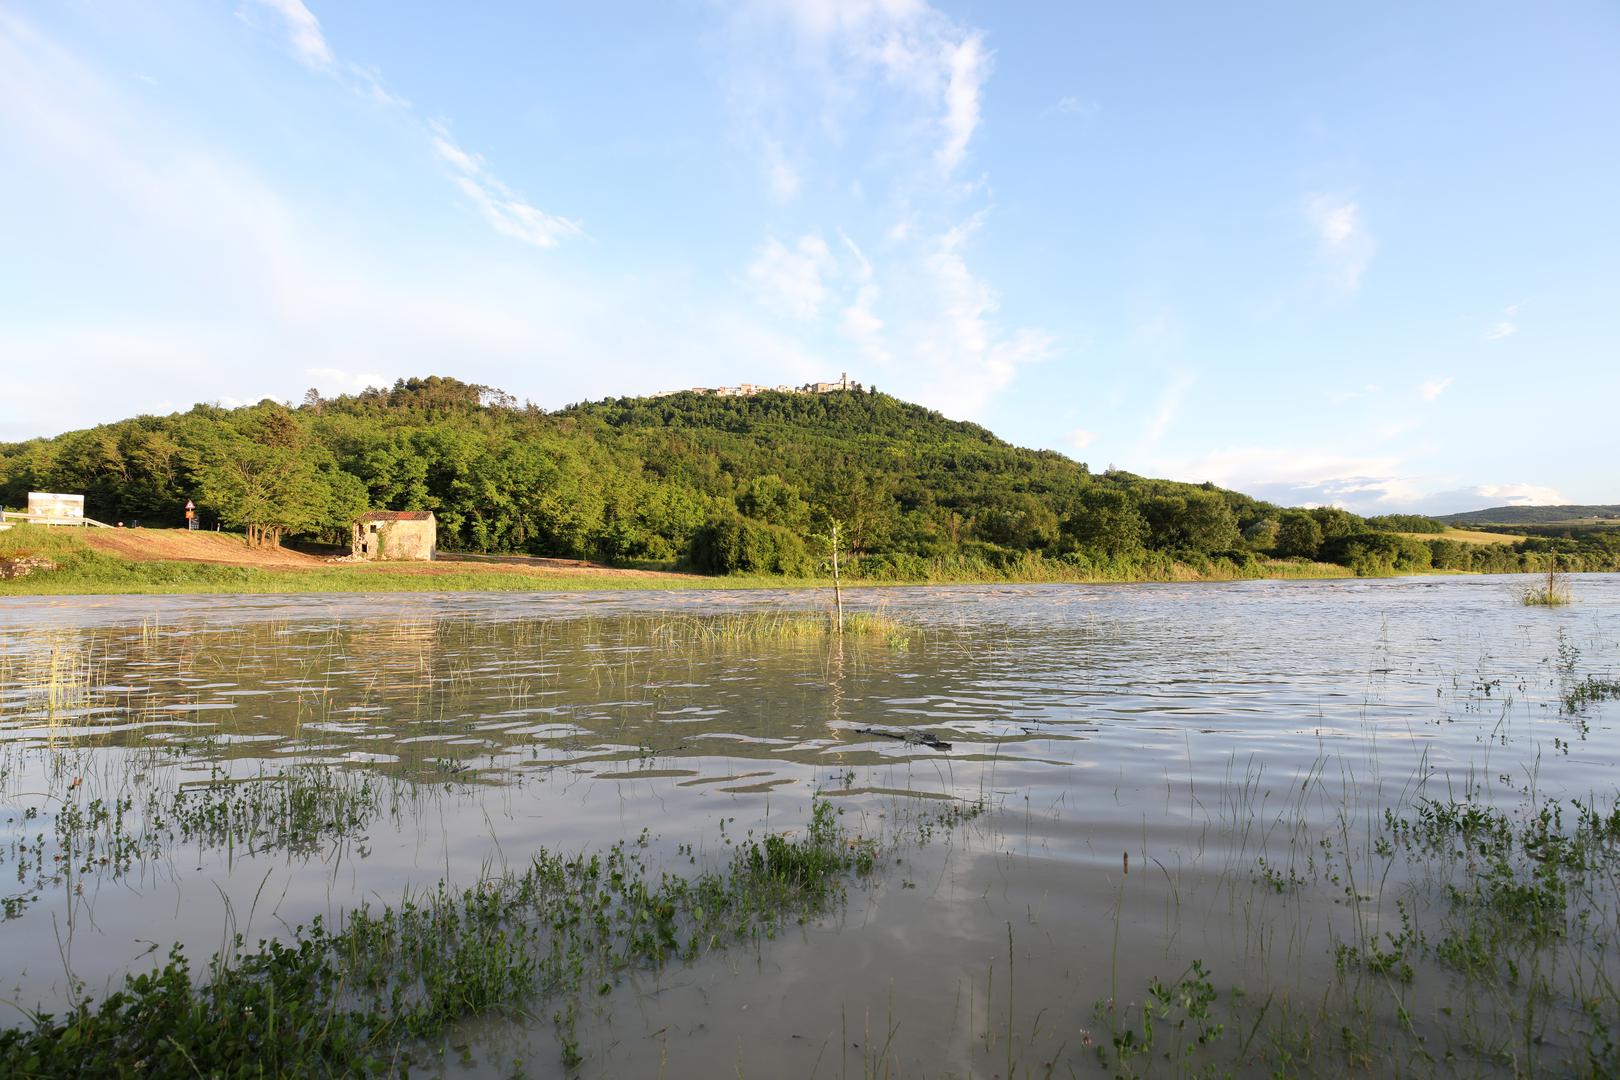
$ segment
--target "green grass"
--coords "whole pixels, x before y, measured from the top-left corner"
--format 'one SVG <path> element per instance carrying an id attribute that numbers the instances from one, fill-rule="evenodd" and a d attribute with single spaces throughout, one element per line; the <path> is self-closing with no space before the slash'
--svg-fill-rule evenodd
<path id="1" fill-rule="evenodd" d="M 135 562 L 93 550 L 76 531 L 23 526 L 0 532 L 0 556 L 27 553 L 48 556 L 59 568 L 0 583 L 0 595 L 186 594 L 263 594 L 337 592 L 496 592 L 796 588 L 831 588 L 830 577 L 795 578 L 776 575 L 734 575 L 722 577 L 666 577 L 613 574 L 529 574 L 471 568 L 432 574 L 338 565 L 303 568 L 273 569 L 178 561 Z M 1157 569 L 1122 567 L 1110 573 L 1083 572 L 1056 559 L 1031 558 L 1001 569 L 966 563 L 937 563 L 915 580 L 845 577 L 848 586 L 1001 583 L 1098 583 L 1113 582 L 1339 578 L 1353 576 L 1348 569 L 1330 564 L 1274 560 L 1246 568 L 1216 565 L 1204 571 L 1173 562 Z"/>

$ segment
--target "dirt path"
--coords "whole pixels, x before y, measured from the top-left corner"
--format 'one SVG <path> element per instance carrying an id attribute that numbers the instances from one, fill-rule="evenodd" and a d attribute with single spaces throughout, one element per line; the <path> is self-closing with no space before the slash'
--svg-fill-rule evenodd
<path id="1" fill-rule="evenodd" d="M 93 549 L 134 561 L 172 560 L 273 568 L 312 568 L 325 564 L 322 558 L 282 548 L 253 549 L 247 546 L 243 536 L 203 531 L 143 529 L 86 529 L 82 536 Z"/>
<path id="2" fill-rule="evenodd" d="M 336 562 L 333 558 L 282 548 L 249 548 L 243 537 L 233 534 L 202 531 L 142 529 L 86 529 L 82 535 L 91 548 L 132 561 L 187 561 L 270 569 L 310 569 L 338 566 L 359 572 L 415 576 L 436 576 L 470 572 L 514 574 L 534 577 L 593 576 L 665 578 L 693 576 L 613 567 L 580 560 L 511 556 L 448 554 L 435 562 L 400 562 L 388 563 Z"/>

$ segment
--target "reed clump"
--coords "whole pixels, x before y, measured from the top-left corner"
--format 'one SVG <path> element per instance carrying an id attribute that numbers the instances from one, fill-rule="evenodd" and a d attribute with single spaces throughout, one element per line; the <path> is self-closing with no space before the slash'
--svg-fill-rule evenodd
<path id="1" fill-rule="evenodd" d="M 771 611 L 767 612 L 739 612 L 710 617 L 690 616 L 672 616 L 659 621 L 649 629 L 650 644 L 673 647 L 691 644 L 721 645 L 738 644 L 775 644 L 826 640 L 841 633 L 836 618 L 829 612 Z M 904 647 L 916 632 L 914 628 L 880 611 L 864 611 L 844 615 L 841 634 L 845 637 L 873 640 L 895 647 Z"/>
<path id="2" fill-rule="evenodd" d="M 1526 589 L 1522 595 L 1522 603 L 1527 606 L 1538 606 L 1555 607 L 1570 604 L 1574 599 L 1565 574 L 1550 566 L 1536 584 Z"/>

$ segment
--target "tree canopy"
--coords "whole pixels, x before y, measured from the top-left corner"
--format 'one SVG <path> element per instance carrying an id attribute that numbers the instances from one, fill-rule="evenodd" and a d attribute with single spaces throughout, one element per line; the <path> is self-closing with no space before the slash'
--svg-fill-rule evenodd
<path id="1" fill-rule="evenodd" d="M 178 524 L 185 500 L 195 499 L 204 517 L 272 543 L 284 537 L 339 539 L 363 509 L 434 510 L 441 549 L 686 564 L 707 571 L 807 572 L 835 519 L 859 574 L 921 576 L 932 563 L 1008 567 L 1030 559 L 1119 567 L 1152 560 L 1190 562 L 1285 557 L 1328 559 L 1366 570 L 1462 562 L 1479 569 L 1514 569 L 1530 555 L 1590 561 L 1620 558 L 1620 551 L 1586 538 L 1553 537 L 1460 553 L 1453 542 L 1366 540 L 1426 524 L 1406 517 L 1370 521 L 1336 508 L 1287 510 L 1226 489 L 1092 470 L 1060 454 L 1011 446 L 984 429 L 874 391 L 604 399 L 548 413 L 494 389 L 435 376 L 330 399 L 311 391 L 297 407 L 268 401 L 232 410 L 204 404 L 171 416 L 143 416 L 51 438 L 0 445 L 0 502 L 20 506 L 30 489 L 83 492 L 92 517 Z"/>

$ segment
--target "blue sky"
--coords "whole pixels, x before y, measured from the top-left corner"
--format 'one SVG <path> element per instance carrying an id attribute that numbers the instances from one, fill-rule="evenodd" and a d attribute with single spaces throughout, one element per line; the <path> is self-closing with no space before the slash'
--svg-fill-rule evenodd
<path id="1" fill-rule="evenodd" d="M 300 0 L 0 3 L 0 439 L 26 438 L 203 401 L 289 400 L 434 372 L 498 386 L 541 405 L 690 386 L 850 377 L 1092 464 L 1233 487 L 1287 503 L 1336 503 L 1364 512 L 1456 510 L 1513 501 L 1620 502 L 1620 8 L 1612 4 L 934 4 L 911 0 L 466 5 Z"/>

